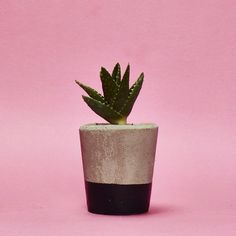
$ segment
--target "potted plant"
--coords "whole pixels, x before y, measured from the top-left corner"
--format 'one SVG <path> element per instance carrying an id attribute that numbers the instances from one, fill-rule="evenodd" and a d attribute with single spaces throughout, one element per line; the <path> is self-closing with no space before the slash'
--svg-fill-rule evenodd
<path id="1" fill-rule="evenodd" d="M 121 76 L 121 70 L 118 62 L 110 74 L 103 66 L 100 73 L 102 85 L 103 95 L 91 88 L 77 81 L 76 82 L 89 96 L 82 96 L 86 104 L 97 114 L 110 123 L 97 124 L 99 123 L 82 125 L 79 130 L 84 174 L 88 211 L 93 213 L 119 215 L 135 214 L 147 212 L 149 208 L 154 164 L 158 129 L 157 125 L 152 123 L 138 124 L 131 124 L 127 123 L 127 118 L 131 111 L 143 84 L 144 74 L 142 73 L 132 87 L 129 86 L 130 66 L 128 65 L 123 76 Z"/>

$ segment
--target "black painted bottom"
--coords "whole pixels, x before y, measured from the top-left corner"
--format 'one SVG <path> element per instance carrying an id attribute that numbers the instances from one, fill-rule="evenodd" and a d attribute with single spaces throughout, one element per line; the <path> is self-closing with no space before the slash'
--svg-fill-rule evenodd
<path id="1" fill-rule="evenodd" d="M 152 183 L 146 184 L 123 185 L 117 184 L 105 184 L 89 182 L 85 181 L 86 194 L 87 200 L 88 211 L 92 213 L 112 215 L 123 215 L 138 214 L 147 212 L 149 208 L 150 199 Z"/>

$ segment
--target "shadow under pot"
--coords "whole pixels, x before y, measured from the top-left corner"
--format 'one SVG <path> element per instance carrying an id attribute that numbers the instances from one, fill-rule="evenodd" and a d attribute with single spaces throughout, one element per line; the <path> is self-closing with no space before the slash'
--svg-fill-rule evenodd
<path id="1" fill-rule="evenodd" d="M 121 125 L 101 124 L 88 124 L 80 127 L 80 138 L 85 184 L 88 211 L 92 213 L 114 215 L 124 215 L 145 213 L 149 210 L 154 164 L 155 158 L 158 127 L 154 124 Z"/>

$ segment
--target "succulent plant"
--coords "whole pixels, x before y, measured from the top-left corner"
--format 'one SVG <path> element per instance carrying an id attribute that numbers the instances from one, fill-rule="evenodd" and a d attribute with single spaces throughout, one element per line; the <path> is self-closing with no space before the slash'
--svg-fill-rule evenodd
<path id="1" fill-rule="evenodd" d="M 136 82 L 130 87 L 129 84 L 130 70 L 130 66 L 128 65 L 122 78 L 121 71 L 120 65 L 121 64 L 117 63 L 114 68 L 111 74 L 103 67 L 101 67 L 100 76 L 102 84 L 103 94 L 102 95 L 92 88 L 83 84 L 76 80 L 76 83 L 90 96 L 82 96 L 86 104 L 97 114 L 103 118 L 107 121 L 112 124 L 127 124 L 127 118 L 131 111 L 139 93 L 141 89 L 144 77 L 143 73 L 139 76 Z"/>

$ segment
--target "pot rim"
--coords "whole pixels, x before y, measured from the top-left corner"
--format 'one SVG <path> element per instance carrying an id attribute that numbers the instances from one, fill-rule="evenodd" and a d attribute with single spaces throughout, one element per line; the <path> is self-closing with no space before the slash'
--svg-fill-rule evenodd
<path id="1" fill-rule="evenodd" d="M 85 124 L 81 126 L 80 126 L 79 130 L 85 131 L 86 130 L 134 130 L 141 129 L 139 130 L 148 129 L 158 129 L 159 127 L 154 123 L 148 123 L 130 124 L 126 124 L 118 125 L 106 123 L 88 123 L 90 124 Z"/>

